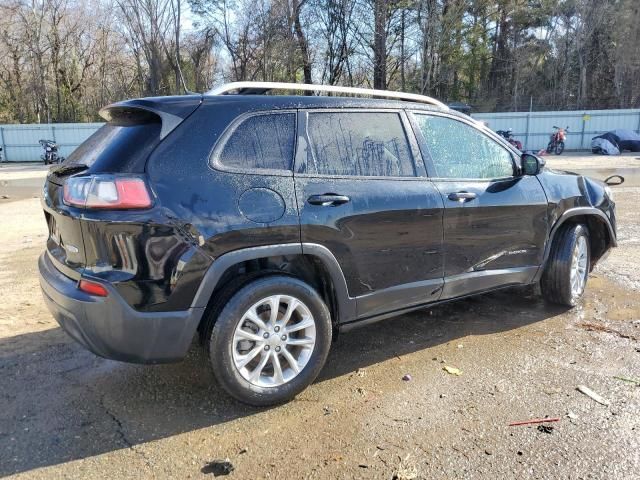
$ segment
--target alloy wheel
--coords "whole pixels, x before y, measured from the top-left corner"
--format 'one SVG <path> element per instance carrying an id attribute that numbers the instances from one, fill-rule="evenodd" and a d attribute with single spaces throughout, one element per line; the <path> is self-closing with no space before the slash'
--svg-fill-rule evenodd
<path id="1" fill-rule="evenodd" d="M 586 238 L 583 236 L 579 236 L 577 240 L 573 251 L 572 258 L 570 278 L 571 288 L 571 293 L 573 297 L 578 297 L 583 293 L 586 283 L 588 272 L 588 250 Z"/>
<path id="2" fill-rule="evenodd" d="M 313 352 L 316 341 L 316 327 L 314 319 L 308 307 L 299 299 L 289 295 L 272 295 L 253 304 L 242 316 L 236 327 L 232 342 L 232 354 L 235 367 L 245 380 L 258 387 L 277 387 L 290 381 L 298 375 L 308 362 Z"/>

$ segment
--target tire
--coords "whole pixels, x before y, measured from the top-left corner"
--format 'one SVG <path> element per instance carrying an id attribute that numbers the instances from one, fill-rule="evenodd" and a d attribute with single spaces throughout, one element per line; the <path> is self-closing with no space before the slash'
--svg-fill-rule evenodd
<path id="1" fill-rule="evenodd" d="M 556 145 L 555 151 L 557 155 L 561 155 L 563 152 L 565 147 L 565 143 L 561 141 Z"/>
<path id="2" fill-rule="evenodd" d="M 547 153 L 551 153 L 553 150 L 555 146 L 553 141 L 552 141 L 547 145 L 546 150 Z"/>
<path id="3" fill-rule="evenodd" d="M 590 249 L 589 234 L 587 228 L 581 224 L 563 225 L 553 241 L 546 267 L 541 279 L 541 288 L 543 296 L 547 301 L 554 303 L 571 307 L 576 306 L 584 293 L 590 268 Z M 581 285 L 576 286 L 572 281 L 572 268 L 574 264 L 574 255 L 579 248 L 579 243 L 584 241 L 585 255 L 583 269 L 579 269 L 576 273 L 581 279 Z"/>
<path id="4" fill-rule="evenodd" d="M 292 399 L 314 381 L 325 363 L 331 346 L 332 324 L 329 310 L 317 292 L 307 284 L 293 277 L 276 275 L 257 279 L 245 285 L 229 298 L 212 327 L 209 343 L 209 356 L 217 380 L 228 393 L 241 402 L 255 406 L 266 406 L 282 403 Z M 278 298 L 277 322 L 271 322 L 269 301 Z M 289 309 L 293 310 L 286 328 L 283 321 Z M 290 299 L 298 300 L 302 306 L 290 307 L 297 304 Z M 314 345 L 300 343 L 309 342 L 315 336 Z M 298 330 L 292 330 L 302 325 L 306 326 Z M 246 367 L 240 364 L 247 360 Z"/>

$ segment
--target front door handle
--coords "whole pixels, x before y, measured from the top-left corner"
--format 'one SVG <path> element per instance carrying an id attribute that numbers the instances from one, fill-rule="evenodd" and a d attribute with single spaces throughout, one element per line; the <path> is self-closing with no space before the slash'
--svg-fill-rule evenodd
<path id="1" fill-rule="evenodd" d="M 336 206 L 344 204 L 350 201 L 350 198 L 347 196 L 330 193 L 326 193 L 328 194 L 314 195 L 310 196 L 307 200 L 308 203 L 312 205 L 329 206 Z"/>
<path id="2" fill-rule="evenodd" d="M 448 199 L 454 201 L 464 202 L 472 200 L 476 198 L 477 194 L 472 192 L 460 191 L 462 192 L 457 192 L 451 193 L 448 195 Z"/>

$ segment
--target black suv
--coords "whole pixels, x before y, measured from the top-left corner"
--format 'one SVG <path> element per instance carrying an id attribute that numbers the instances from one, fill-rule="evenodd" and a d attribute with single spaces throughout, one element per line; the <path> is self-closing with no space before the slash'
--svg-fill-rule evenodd
<path id="1" fill-rule="evenodd" d="M 130 100 L 108 106 L 100 112 L 108 122 L 80 146 L 62 165 L 53 166 L 47 178 L 42 202 L 50 235 L 38 265 L 46 304 L 64 330 L 85 347 L 103 357 L 131 362 L 155 363 L 177 361 L 184 357 L 196 332 L 207 347 L 217 380 L 233 396 L 252 405 L 266 405 L 289 400 L 314 380 L 326 361 L 333 333 L 438 303 L 513 285 L 540 284 L 545 299 L 573 307 L 583 293 L 589 271 L 616 243 L 614 203 L 607 185 L 583 176 L 544 168 L 541 158 L 519 152 L 489 129 L 427 97 L 365 90 L 372 98 L 264 95 L 273 85 L 231 85 L 212 94 Z M 411 101 L 374 98 L 391 94 Z"/>

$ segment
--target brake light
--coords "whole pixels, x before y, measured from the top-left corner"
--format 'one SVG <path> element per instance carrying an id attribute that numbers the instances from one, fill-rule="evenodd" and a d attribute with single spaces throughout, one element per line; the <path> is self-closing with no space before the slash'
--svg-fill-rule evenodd
<path id="1" fill-rule="evenodd" d="M 65 183 L 63 189 L 63 199 L 65 204 L 80 208 L 109 209 L 144 209 L 152 206 L 151 197 L 144 179 L 136 177 L 124 177 L 109 175 L 95 175 L 86 177 L 70 177 Z"/>
<path id="2" fill-rule="evenodd" d="M 106 288 L 102 285 L 98 283 L 83 279 L 79 281 L 78 288 L 82 291 L 91 295 L 104 297 L 108 297 L 108 292 Z"/>

